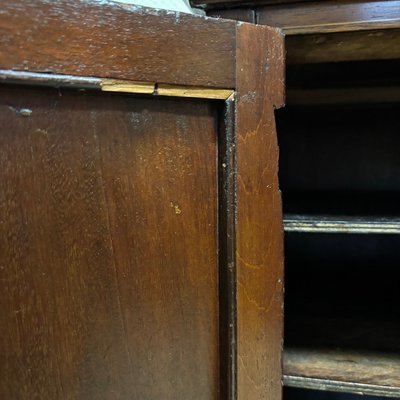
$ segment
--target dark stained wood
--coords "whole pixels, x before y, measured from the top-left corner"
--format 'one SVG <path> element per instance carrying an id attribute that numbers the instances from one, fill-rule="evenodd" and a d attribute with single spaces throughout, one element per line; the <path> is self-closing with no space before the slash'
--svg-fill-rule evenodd
<path id="1" fill-rule="evenodd" d="M 287 64 L 293 64 L 322 63 L 329 62 L 354 61 L 379 60 L 392 60 L 400 58 L 400 29 L 395 29 L 391 30 L 379 30 L 322 34 L 302 35 L 288 36 L 286 41 L 287 53 Z"/>
<path id="2" fill-rule="evenodd" d="M 226 9 L 210 10 L 208 13 L 209 16 L 214 17 L 228 19 L 245 22 L 252 23 L 256 23 L 256 13 L 254 9 L 248 8 L 233 8 L 231 9 Z"/>
<path id="3" fill-rule="evenodd" d="M 108 92 L 139 94 L 146 94 L 155 96 L 195 98 L 221 100 L 225 100 L 234 94 L 234 90 L 221 88 L 161 84 L 153 82 L 142 82 L 126 80 L 120 80 L 104 78 L 85 77 L 69 75 L 17 71 L 0 69 L 0 81 L 7 83 L 12 83 L 23 84 L 33 86 L 44 86 L 56 88 L 74 88 L 80 90 L 90 89 L 95 90 L 100 90 Z"/>
<path id="4" fill-rule="evenodd" d="M 224 103 L 224 108 L 220 113 L 220 122 L 218 142 L 218 201 L 218 216 L 219 246 L 218 250 L 219 260 L 219 296 L 220 340 L 219 344 L 220 356 L 220 399 L 237 399 L 237 351 L 236 340 L 237 336 L 236 317 L 237 313 L 236 294 L 236 136 L 235 132 L 236 104 L 235 98 L 230 98 Z"/>
<path id="5" fill-rule="evenodd" d="M 277 168 L 278 154 L 274 115 L 274 108 L 283 105 L 283 59 L 284 55 L 282 33 L 277 29 L 246 24 L 242 24 L 238 26 L 237 81 L 237 117 L 236 121 L 237 143 L 237 315 L 237 376 L 239 400 L 256 399 L 266 399 L 277 400 L 281 398 L 281 362 L 283 311 L 283 237 L 281 202 L 278 184 Z"/>
<path id="6" fill-rule="evenodd" d="M 241 0 L 192 0 L 193 5 L 200 5 L 204 8 L 210 8 L 210 15 L 218 14 L 220 9 L 247 6 L 256 10 L 258 23 L 282 28 L 287 35 L 300 34 L 336 32 L 378 29 L 400 28 L 400 1 L 396 0 L 323 0 L 319 1 L 297 0 Z"/>
<path id="7" fill-rule="evenodd" d="M 2 371 L 0 381 L 0 397 L 6 399 L 190 399 L 218 399 L 218 350 L 216 148 L 216 111 L 212 103 L 193 100 L 165 100 L 97 93 L 3 86 L 1 90 L 0 217 L 0 282 Z"/>
<path id="8" fill-rule="evenodd" d="M 268 4 L 273 5 L 277 4 L 294 3 L 306 2 L 311 1 L 316 1 L 314 0 L 189 0 L 192 6 L 210 9 L 221 7 L 231 8 L 236 7 L 242 5 L 264 5 Z"/>
<path id="9" fill-rule="evenodd" d="M 370 1 L 360 0 L 330 0 L 326 1 L 305 2 L 300 4 L 289 4 L 263 7 L 257 10 L 258 18 L 259 23 L 268 25 L 281 27 L 287 35 L 302 34 L 353 31 L 375 29 L 396 28 L 400 28 L 400 1 L 396 0 L 385 1 L 385 0 Z"/>
<path id="10" fill-rule="evenodd" d="M 2 309 L 0 349 L 4 361 L 0 382 L 0 398 L 18 399 L 157 399 L 254 400 L 265 397 L 276 400 L 281 398 L 282 288 L 282 233 L 281 206 L 277 180 L 277 148 L 273 109 L 283 104 L 283 36 L 279 30 L 106 2 L 37 1 L 5 3 L 0 16 L 0 32 L 4 45 L 0 51 L 0 70 L 21 71 L 12 84 L 2 83 L 0 90 L 0 135 L 2 144 L 0 155 L 0 271 L 0 300 Z M 155 90 L 172 86 L 183 94 L 189 87 L 228 88 L 238 91 L 223 101 L 167 98 L 99 92 L 103 78 L 130 81 L 126 84 L 154 83 Z M 75 90 L 58 87 L 73 86 Z"/>
<path id="11" fill-rule="evenodd" d="M 0 33 L 2 44 L 0 51 L 0 69 L 9 69 L 111 78 L 125 79 L 173 84 L 234 88 L 235 79 L 234 63 L 235 57 L 235 24 L 228 21 L 218 21 L 190 15 L 107 2 L 59 0 L 55 2 L 50 0 L 35 0 L 27 2 L 23 1 L 3 2 L 0 17 Z"/>
<path id="12" fill-rule="evenodd" d="M 236 6 L 241 6 L 241 8 L 218 8 L 209 10 L 208 14 L 213 16 L 280 27 L 286 35 L 287 64 L 325 63 L 330 62 L 378 60 L 392 60 L 400 58 L 400 1 L 376 1 L 354 0 L 337 1 L 327 0 L 328 1 L 297 2 L 270 4 L 256 8 L 251 6 L 251 2 L 234 2 Z M 215 1 L 211 5 L 218 5 Z M 227 4 L 218 4 L 222 7 Z"/>
<path id="13" fill-rule="evenodd" d="M 292 386 L 301 387 L 301 382 L 309 388 L 315 378 L 314 389 L 322 389 L 317 385 L 324 385 L 319 380 L 323 379 L 330 389 L 337 389 L 342 384 L 341 391 L 391 396 L 397 398 L 400 394 L 400 356 L 396 354 L 386 354 L 370 352 L 330 350 L 315 350 L 296 348 L 285 349 L 284 358 L 284 367 L 285 381 Z M 299 379 L 300 377 L 309 379 Z"/>
<path id="14" fill-rule="evenodd" d="M 281 27 L 286 34 L 299 34 L 325 32 L 335 32 L 352 31 L 374 29 L 395 28 L 400 26 L 400 1 L 378 1 L 351 0 L 347 1 L 324 1 L 305 3 L 300 5 L 296 4 L 281 5 L 273 7 L 266 7 L 258 10 L 258 16 L 260 23 Z"/>

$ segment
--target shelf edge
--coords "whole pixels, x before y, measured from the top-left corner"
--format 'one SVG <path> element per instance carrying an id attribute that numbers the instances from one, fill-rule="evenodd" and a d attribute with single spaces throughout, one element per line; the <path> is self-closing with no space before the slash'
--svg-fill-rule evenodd
<path id="1" fill-rule="evenodd" d="M 363 395 L 370 395 L 390 397 L 394 398 L 400 396 L 400 388 L 391 386 L 385 386 L 370 384 L 351 382 L 340 381 L 325 379 L 289 375 L 283 374 L 283 386 L 290 387 L 308 389 L 327 391 L 351 393 Z"/>

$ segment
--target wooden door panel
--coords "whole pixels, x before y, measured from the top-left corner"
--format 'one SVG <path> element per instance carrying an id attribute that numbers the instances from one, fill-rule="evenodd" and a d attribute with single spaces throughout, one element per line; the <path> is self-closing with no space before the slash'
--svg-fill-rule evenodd
<path id="1" fill-rule="evenodd" d="M 99 136 L 105 191 L 120 292 L 120 298 L 127 338 L 127 345 L 132 364 L 131 378 L 141 390 L 139 398 L 157 399 L 170 398 L 216 399 L 218 387 L 218 330 L 216 209 L 217 203 L 216 172 L 216 111 L 211 104 L 204 101 L 139 99 L 127 98 L 123 104 L 124 111 L 117 110 L 114 120 L 104 113 L 99 115 L 97 132 Z M 110 129 L 118 118 L 118 129 Z"/>
<path id="2" fill-rule="evenodd" d="M 110 2 L 56 0 L 17 1 L 5 3 L 0 18 L 0 30 L 3 46 L 0 51 L 0 399 L 115 399 L 278 400 L 281 396 L 282 289 L 282 217 L 277 175 L 278 155 L 273 110 L 283 104 L 283 36 L 278 29 L 150 9 Z"/>
<path id="3" fill-rule="evenodd" d="M 0 97 L 0 133 L 2 148 L 0 155 L 0 184 L 2 188 L 0 202 L 1 288 L 2 368 L 0 398 L 98 399 L 105 398 L 172 399 L 181 398 L 216 399 L 218 383 L 218 334 L 216 204 L 216 111 L 210 102 L 191 100 L 165 100 L 90 92 L 18 87 L 2 87 Z"/>

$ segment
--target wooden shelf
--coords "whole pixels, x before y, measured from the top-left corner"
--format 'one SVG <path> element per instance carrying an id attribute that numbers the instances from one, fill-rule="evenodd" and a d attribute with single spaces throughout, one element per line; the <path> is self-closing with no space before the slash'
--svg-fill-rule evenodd
<path id="1" fill-rule="evenodd" d="M 291 348 L 285 350 L 283 367 L 284 375 L 284 386 L 318 390 L 322 390 L 391 397 L 400 397 L 400 354 L 384 354 L 368 352 L 329 350 L 328 351 Z"/>
<path id="2" fill-rule="evenodd" d="M 333 233 L 353 233 L 386 234 L 400 234 L 400 218 L 353 217 L 339 217 L 307 215 L 286 214 L 284 217 L 284 228 L 286 232 L 310 232 Z"/>

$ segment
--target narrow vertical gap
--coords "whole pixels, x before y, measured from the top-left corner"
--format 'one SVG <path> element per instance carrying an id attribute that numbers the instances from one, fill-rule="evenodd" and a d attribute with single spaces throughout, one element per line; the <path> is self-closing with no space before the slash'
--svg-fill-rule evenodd
<path id="1" fill-rule="evenodd" d="M 219 343 L 220 365 L 220 400 L 233 400 L 237 399 L 236 358 L 236 259 L 235 237 L 236 215 L 236 186 L 235 133 L 235 103 L 234 99 L 228 99 L 219 111 L 218 134 L 218 242 L 219 286 Z"/>

